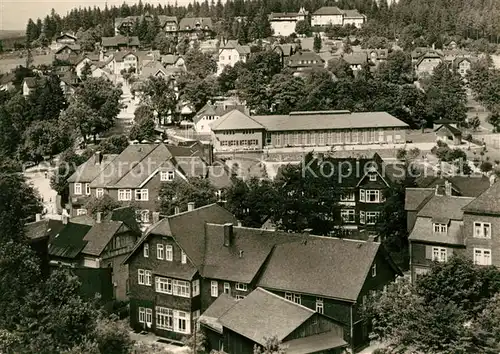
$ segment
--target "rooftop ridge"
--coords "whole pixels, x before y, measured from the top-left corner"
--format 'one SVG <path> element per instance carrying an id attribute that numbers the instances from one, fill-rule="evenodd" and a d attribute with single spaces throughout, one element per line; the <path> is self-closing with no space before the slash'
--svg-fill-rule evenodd
<path id="1" fill-rule="evenodd" d="M 352 112 L 348 110 L 325 110 L 323 111 L 294 111 L 289 113 L 289 115 L 310 115 L 333 114 L 351 114 Z"/>
<path id="2" fill-rule="evenodd" d="M 298 307 L 304 309 L 312 315 L 316 312 L 313 310 L 303 305 L 290 300 L 288 300 L 285 298 L 275 294 L 261 287 L 257 287 L 254 291 L 256 291 L 258 290 L 274 297 L 286 303 L 289 303 Z"/>

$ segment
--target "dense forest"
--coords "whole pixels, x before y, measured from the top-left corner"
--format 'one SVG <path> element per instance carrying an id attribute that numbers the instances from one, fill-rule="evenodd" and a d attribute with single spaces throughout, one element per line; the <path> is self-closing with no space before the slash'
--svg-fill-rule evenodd
<path id="1" fill-rule="evenodd" d="M 482 39 L 495 43 L 500 40 L 500 0 L 402 0 L 389 4 L 384 0 L 246 0 L 210 1 L 206 0 L 202 2 L 192 2 L 188 6 L 170 5 L 153 5 L 140 2 L 131 6 L 124 3 L 121 7 L 89 8 L 74 9 L 63 17 L 54 11 L 43 19 L 31 20 L 27 27 L 27 37 L 35 41 L 41 34 L 49 40 L 62 31 L 70 31 L 75 32 L 97 27 L 101 28 L 103 35 L 113 35 L 113 23 L 115 18 L 142 14 L 178 16 L 178 18 L 204 16 L 213 18 L 216 22 L 216 32 L 221 35 L 231 33 L 237 18 L 245 17 L 247 26 L 259 26 L 262 21 L 267 21 L 267 15 L 271 12 L 289 12 L 296 11 L 302 6 L 312 12 L 323 6 L 337 6 L 343 9 L 357 9 L 369 18 L 362 32 L 366 36 L 382 36 L 391 39 L 403 37 L 422 38 L 428 43 L 443 41 L 455 36 L 461 39 Z"/>

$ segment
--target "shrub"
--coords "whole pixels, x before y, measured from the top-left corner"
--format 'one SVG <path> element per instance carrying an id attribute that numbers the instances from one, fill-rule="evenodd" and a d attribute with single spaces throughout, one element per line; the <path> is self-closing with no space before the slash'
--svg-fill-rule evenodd
<path id="1" fill-rule="evenodd" d="M 492 164 L 488 161 L 485 161 L 481 163 L 480 167 L 479 167 L 481 171 L 485 173 L 490 172 L 493 168 Z"/>

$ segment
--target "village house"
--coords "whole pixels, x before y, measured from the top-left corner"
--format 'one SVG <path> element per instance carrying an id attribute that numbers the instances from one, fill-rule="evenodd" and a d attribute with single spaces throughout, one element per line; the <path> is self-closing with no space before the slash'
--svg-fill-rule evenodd
<path id="1" fill-rule="evenodd" d="M 218 101 L 214 103 L 209 102 L 203 107 L 199 110 L 193 118 L 194 128 L 196 132 L 209 134 L 211 131 L 210 125 L 214 122 L 218 120 L 220 117 L 233 110 L 236 109 L 242 112 L 247 112 L 246 107 L 238 102 L 230 100 L 226 100 L 222 101 Z"/>
<path id="2" fill-rule="evenodd" d="M 415 72 L 419 78 L 426 75 L 432 75 L 433 71 L 439 64 L 443 63 L 443 58 L 441 54 L 434 50 L 428 50 L 428 51 L 420 55 L 416 61 L 414 66 Z"/>
<path id="3" fill-rule="evenodd" d="M 229 40 L 224 44 L 220 47 L 218 55 L 218 62 L 217 75 L 221 74 L 226 66 L 233 67 L 237 62 L 241 62 L 246 63 L 246 62 L 250 55 L 250 47 L 247 45 L 240 45 L 237 40 Z"/>
<path id="4" fill-rule="evenodd" d="M 173 338 L 179 338 L 192 333 L 197 319 L 223 293 L 241 300 L 250 294 L 255 287 L 260 287 L 342 323 L 350 347 L 357 347 L 366 343 L 368 337 L 367 324 L 360 317 L 359 308 L 371 291 L 380 290 L 401 273 L 387 255 L 379 243 L 296 234 L 235 226 L 237 222 L 234 216 L 216 204 L 195 209 L 193 204 L 187 212 L 167 217 L 151 228 L 149 233 L 140 240 L 125 262 L 129 264 L 131 325 L 135 330 L 146 329 L 158 335 Z M 309 273 L 310 262 L 314 262 L 315 272 Z"/>
<path id="5" fill-rule="evenodd" d="M 15 74 L 12 72 L 8 72 L 10 73 L 6 73 L 0 76 L 0 91 L 8 91 L 14 88 Z"/>
<path id="6" fill-rule="evenodd" d="M 67 44 L 62 46 L 57 50 L 55 52 L 55 59 L 62 61 L 66 61 L 73 62 L 78 58 L 79 58 L 80 51 L 81 49 L 79 44 L 75 44 L 69 45 Z"/>
<path id="7" fill-rule="evenodd" d="M 118 300 L 127 300 L 128 276 L 128 266 L 121 263 L 132 249 L 141 234 L 132 209 L 128 208 L 120 208 L 112 211 L 105 216 L 98 212 L 95 219 L 88 216 L 81 216 L 68 220 L 68 216 L 64 216 L 57 233 L 49 240 L 48 253 L 51 266 L 61 266 L 73 268 L 87 269 L 81 272 L 93 277 L 94 284 L 87 284 L 86 286 L 101 288 L 105 293 L 107 289 L 111 290 L 112 298 Z M 101 275 L 111 274 L 111 279 Z"/>
<path id="8" fill-rule="evenodd" d="M 115 28 L 115 34 L 118 35 L 120 34 L 125 35 L 129 34 L 131 32 L 137 21 L 141 23 L 143 20 L 150 23 L 154 22 L 155 19 L 153 15 L 147 13 L 140 16 L 117 17 L 114 22 Z M 163 30 L 168 33 L 177 32 L 177 18 L 174 16 L 158 15 L 158 29 Z"/>
<path id="9" fill-rule="evenodd" d="M 378 144 L 405 144 L 407 124 L 385 112 L 318 111 L 314 112 L 292 112 L 288 115 L 251 116 L 234 109 L 223 116 L 211 125 L 213 146 L 216 152 L 229 152 L 253 150 L 260 151 L 274 148 L 328 146 L 365 144 L 369 145 Z"/>
<path id="10" fill-rule="evenodd" d="M 25 97 L 29 96 L 37 87 L 42 79 L 38 77 L 25 77 L 22 84 L 22 88 L 23 96 Z"/>
<path id="11" fill-rule="evenodd" d="M 453 70 L 456 70 L 465 80 L 465 78 L 467 74 L 471 69 L 472 65 L 477 61 L 477 59 L 472 57 L 458 57 L 453 60 L 452 65 Z"/>
<path id="12" fill-rule="evenodd" d="M 74 68 L 76 74 L 80 79 L 82 76 L 82 72 L 86 65 L 90 65 L 91 69 L 98 67 L 103 67 L 105 62 L 101 62 L 100 59 L 99 55 L 95 54 L 96 55 L 90 54 L 86 54 L 77 59 L 74 63 Z"/>
<path id="13" fill-rule="evenodd" d="M 172 68 L 178 69 L 180 73 L 181 72 L 186 72 L 186 70 L 185 59 L 181 56 L 176 55 L 172 54 L 168 54 L 166 55 L 162 55 L 161 58 L 161 62 L 167 69 Z"/>
<path id="14" fill-rule="evenodd" d="M 292 301 L 276 295 L 262 288 L 257 288 L 243 299 L 238 301 L 226 294 L 221 294 L 200 318 L 199 322 L 203 325 L 204 331 L 211 340 L 209 344 L 209 350 L 221 350 L 230 354 L 254 354 L 254 346 L 261 347 L 265 346 L 267 338 L 276 337 L 289 353 L 320 353 L 342 354 L 347 344 L 344 339 L 343 327 L 331 318 Z"/>
<path id="15" fill-rule="evenodd" d="M 112 37 L 101 37 L 101 46 L 104 51 L 135 50 L 139 49 L 140 44 L 138 36 L 130 36 L 130 37 L 119 35 Z"/>
<path id="16" fill-rule="evenodd" d="M 284 67 L 288 62 L 289 58 L 289 57 L 295 54 L 297 46 L 294 42 L 293 44 L 277 44 L 271 49 L 275 52 L 280 56 L 280 61 Z"/>
<path id="17" fill-rule="evenodd" d="M 78 40 L 76 36 L 72 34 L 68 33 L 62 33 L 57 37 L 56 37 L 54 41 L 51 43 L 50 47 L 51 51 L 56 51 L 60 48 L 66 45 L 72 46 L 76 44 Z"/>
<path id="18" fill-rule="evenodd" d="M 213 23 L 211 17 L 187 18 L 186 17 L 180 20 L 178 30 L 178 36 L 186 35 L 193 40 L 197 39 L 208 38 L 212 37 L 214 33 L 213 30 Z"/>
<path id="19" fill-rule="evenodd" d="M 129 145 L 120 155 L 102 154 L 98 152 L 83 164 L 79 166 L 73 175 L 68 178 L 70 202 L 69 208 L 71 216 L 82 215 L 87 213 L 85 205 L 91 196 L 98 198 L 107 195 L 124 206 L 134 204 L 136 208 L 136 216 L 138 221 L 145 228 L 153 222 L 153 214 L 158 208 L 158 195 L 162 184 L 177 180 L 187 181 L 189 177 L 208 178 L 212 180 L 225 177 L 211 174 L 213 159 L 211 151 L 197 143 L 185 147 L 165 145 L 161 143 L 156 144 L 137 144 Z"/>
<path id="20" fill-rule="evenodd" d="M 316 69 L 320 69 L 324 68 L 325 64 L 324 60 L 319 55 L 314 52 L 310 51 L 299 51 L 287 58 L 286 65 L 294 71 L 294 76 L 303 76 L 308 75 L 312 71 Z"/>
<path id="21" fill-rule="evenodd" d="M 304 9 L 302 6 L 297 13 L 293 12 L 277 13 L 271 13 L 269 16 L 269 20 L 274 36 L 281 36 L 285 37 L 289 36 L 296 31 L 296 25 L 298 21 L 305 21 L 309 22 L 309 12 Z"/>
<path id="22" fill-rule="evenodd" d="M 367 49 L 366 52 L 370 61 L 375 65 L 378 65 L 383 62 L 386 62 L 388 57 L 388 50 L 386 49 Z"/>
<path id="23" fill-rule="evenodd" d="M 361 14 L 356 10 L 342 10 L 337 7 L 328 6 L 324 6 L 319 9 L 312 14 L 311 22 L 312 26 L 325 27 L 329 25 L 338 26 L 353 25 L 359 29 L 366 21 L 366 16 Z"/>
<path id="24" fill-rule="evenodd" d="M 348 63 L 350 67 L 354 74 L 368 64 L 368 55 L 364 52 L 357 52 L 355 53 L 345 54 L 344 53 L 342 57 L 344 61 Z"/>
<path id="25" fill-rule="evenodd" d="M 447 144 L 451 144 L 459 147 L 462 143 L 462 133 L 460 129 L 453 125 L 444 123 L 446 124 L 440 124 L 434 131 L 436 135 L 436 141 L 441 141 Z"/>

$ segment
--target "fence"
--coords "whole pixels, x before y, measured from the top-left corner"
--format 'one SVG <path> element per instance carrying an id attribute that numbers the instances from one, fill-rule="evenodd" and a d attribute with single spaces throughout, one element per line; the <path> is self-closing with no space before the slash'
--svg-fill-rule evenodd
<path id="1" fill-rule="evenodd" d="M 500 133 L 490 133 L 486 134 L 474 134 L 473 136 L 474 140 L 479 141 L 477 142 L 485 143 L 487 147 L 491 147 L 496 149 L 500 149 Z"/>

